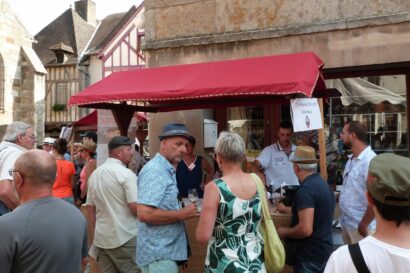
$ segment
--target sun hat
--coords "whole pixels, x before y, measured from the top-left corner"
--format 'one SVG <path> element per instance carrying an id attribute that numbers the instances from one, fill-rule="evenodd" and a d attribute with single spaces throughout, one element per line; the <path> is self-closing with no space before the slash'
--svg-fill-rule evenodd
<path id="1" fill-rule="evenodd" d="M 313 147 L 307 146 L 296 146 L 296 148 L 292 158 L 290 160 L 291 162 L 303 164 L 309 164 L 318 163 L 319 160 L 316 159 L 316 155 L 315 150 Z"/>
<path id="2" fill-rule="evenodd" d="M 373 198 L 380 202 L 380 203 L 392 206 L 410 206 L 410 158 L 400 156 L 390 153 L 385 153 L 377 156 L 372 159 L 369 166 L 369 174 L 368 178 L 367 189 Z"/>
<path id="3" fill-rule="evenodd" d="M 135 140 L 125 136 L 115 136 L 109 141 L 108 145 L 108 149 L 111 150 L 115 149 L 122 146 L 131 145 L 135 143 Z"/>
<path id="4" fill-rule="evenodd" d="M 187 128 L 185 124 L 173 123 L 168 123 L 170 124 L 166 124 L 163 128 L 163 131 L 161 135 L 159 135 L 159 137 L 160 141 L 161 141 L 166 138 L 175 136 L 179 136 L 187 138 L 188 140 L 192 140 L 192 136 L 188 134 Z"/>
<path id="5" fill-rule="evenodd" d="M 88 140 L 84 140 L 82 144 L 81 142 L 79 145 L 80 148 L 87 150 L 92 153 L 95 154 L 96 152 L 97 144 L 91 139 L 86 139 Z"/>
<path id="6" fill-rule="evenodd" d="M 43 141 L 43 144 L 51 144 L 49 145 L 55 144 L 53 143 L 57 140 L 55 138 L 47 137 L 45 137 Z"/>

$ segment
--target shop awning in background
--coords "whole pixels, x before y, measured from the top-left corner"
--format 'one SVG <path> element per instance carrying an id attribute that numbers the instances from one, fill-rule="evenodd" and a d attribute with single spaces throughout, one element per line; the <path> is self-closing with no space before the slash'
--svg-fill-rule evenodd
<path id="1" fill-rule="evenodd" d="M 340 98 L 344 106 L 348 106 L 352 104 L 363 105 L 367 103 L 378 104 L 384 101 L 386 101 L 392 104 L 400 104 L 404 106 L 406 105 L 406 98 L 402 96 L 384 88 L 365 80 L 361 78 L 342 78 L 344 79 L 325 80 L 328 87 L 337 89 L 341 94 Z"/>
<path id="2" fill-rule="evenodd" d="M 244 59 L 162 67 L 116 72 L 71 97 L 68 105 L 77 105 L 83 107 L 106 109 L 132 109 L 137 111 L 154 112 L 172 111 L 185 109 L 214 108 L 219 106 L 242 105 L 260 103 L 269 103 L 295 95 L 300 94 L 305 97 L 312 97 L 313 91 L 324 90 L 325 86 L 321 72 L 324 63 L 313 53 L 308 52 L 303 53 L 253 58 Z"/>
<path id="3" fill-rule="evenodd" d="M 98 121 L 98 114 L 96 110 L 94 110 L 94 111 L 87 115 L 82 118 L 74 123 L 75 128 L 76 127 L 87 126 L 96 126 Z M 137 120 L 140 121 L 145 121 L 147 120 L 147 116 L 143 113 L 141 112 L 137 112 Z"/>

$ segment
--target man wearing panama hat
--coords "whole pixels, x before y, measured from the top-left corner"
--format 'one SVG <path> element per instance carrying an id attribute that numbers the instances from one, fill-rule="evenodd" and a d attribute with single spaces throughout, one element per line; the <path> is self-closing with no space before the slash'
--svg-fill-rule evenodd
<path id="1" fill-rule="evenodd" d="M 287 228 L 282 227 L 278 229 L 278 233 L 281 238 L 285 238 L 285 249 L 290 249 L 286 246 L 292 242 L 294 251 L 287 253 L 287 264 L 294 266 L 294 273 L 305 272 L 322 272 L 329 257 L 332 252 L 333 245 L 332 236 L 332 224 L 335 201 L 334 195 L 328 185 L 317 172 L 317 161 L 314 148 L 307 146 L 297 146 L 294 155 L 290 160 L 293 164 L 294 171 L 300 182 L 300 187 L 294 198 L 291 209 L 286 207 L 282 204 L 277 205 L 280 211 L 287 211 L 292 213 L 291 223 L 291 227 Z"/>
<path id="2" fill-rule="evenodd" d="M 164 126 L 162 134 L 159 136 L 160 142 L 160 152 L 144 166 L 139 175 L 138 182 L 138 217 L 140 221 L 138 225 L 137 256 L 137 262 L 143 273 L 178 273 L 178 265 L 183 264 L 188 258 L 188 243 L 183 221 L 198 215 L 194 203 L 181 208 L 178 201 L 178 192 L 175 169 L 178 164 L 183 158 L 188 140 L 191 138 L 184 124 L 171 123 Z"/>

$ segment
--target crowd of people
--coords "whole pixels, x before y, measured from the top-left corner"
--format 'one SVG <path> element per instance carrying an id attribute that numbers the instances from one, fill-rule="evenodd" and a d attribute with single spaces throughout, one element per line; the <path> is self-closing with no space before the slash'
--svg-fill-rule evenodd
<path id="1" fill-rule="evenodd" d="M 259 230 L 262 222 L 261 193 L 257 189 L 255 177 L 260 177 L 268 190 L 273 192 L 282 186 L 283 182 L 299 186 L 290 207 L 280 202 L 276 207 L 278 211 L 291 215 L 290 227 L 278 227 L 276 231 L 285 244 L 287 264 L 293 266 L 293 272 L 367 272 L 405 272 L 410 272 L 410 159 L 393 154 L 376 155 L 366 143 L 366 127 L 356 120 L 345 124 L 340 139 L 351 152 L 343 174 L 343 187 L 339 196 L 318 173 L 318 160 L 315 149 L 309 146 L 292 144 L 293 134 L 292 123 L 282 122 L 278 130 L 278 141 L 265 148 L 252 165 L 252 171 L 259 175 L 254 177 L 242 169 L 246 150 L 244 140 L 236 133 L 221 132 L 215 144 L 215 164 L 221 173 L 220 177 L 214 179 L 213 164 L 194 153 L 196 141 L 184 124 L 172 123 L 165 125 L 159 137 L 160 145 L 158 153 L 141 168 L 130 168 L 136 159 L 134 145 L 135 141 L 125 136 L 114 136 L 108 143 L 108 159 L 97 168 L 96 161 L 97 136 L 92 132 L 84 136 L 83 141 L 74 145 L 72 155 L 65 139 L 47 139 L 43 150 L 33 149 L 36 139 L 32 127 L 26 123 L 14 122 L 8 126 L 0 146 L 0 273 L 21 272 L 82 272 L 90 256 L 98 262 L 102 272 L 176 273 L 187 264 L 191 250 L 184 221 L 199 216 L 195 240 L 208 246 L 203 272 L 272 272 L 266 266 L 264 249 L 265 239 Z M 338 201 L 341 210 L 340 221 L 344 243 L 348 244 L 334 251 L 332 232 L 335 207 Z M 186 197 L 190 188 L 195 188 L 203 200 L 200 210 L 197 203 L 183 204 L 180 197 Z M 90 248 L 87 237 L 87 221 L 75 205 L 87 207 L 88 226 L 94 235 Z"/>

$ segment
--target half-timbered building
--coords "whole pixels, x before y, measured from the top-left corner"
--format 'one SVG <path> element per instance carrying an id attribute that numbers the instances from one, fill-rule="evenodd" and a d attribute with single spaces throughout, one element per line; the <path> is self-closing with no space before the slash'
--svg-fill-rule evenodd
<path id="1" fill-rule="evenodd" d="M 104 18 L 99 24 L 94 34 L 82 56 L 80 64 L 89 68 L 90 84 L 94 83 L 114 72 L 135 69 L 140 69 L 145 67 L 145 57 L 141 49 L 141 44 L 144 38 L 144 5 L 143 3 L 137 7 L 133 6 L 126 12 L 122 13 L 112 14 Z"/>
<path id="2" fill-rule="evenodd" d="M 61 127 L 67 124 L 75 121 L 87 114 L 89 110 L 75 107 L 66 108 L 70 96 L 77 93 L 89 84 L 89 75 L 86 68 L 77 65 L 79 57 L 84 50 L 96 27 L 97 23 L 95 12 L 96 7 L 94 2 L 90 0 L 80 0 L 75 2 L 75 7 L 67 10 L 43 29 L 35 36 L 37 42 L 32 46 L 40 58 L 47 71 L 45 94 L 46 95 L 45 106 L 45 130 L 47 135 L 56 136 L 59 132 Z"/>

